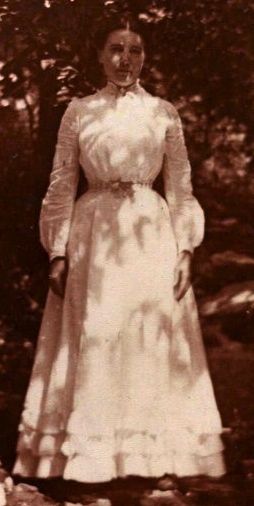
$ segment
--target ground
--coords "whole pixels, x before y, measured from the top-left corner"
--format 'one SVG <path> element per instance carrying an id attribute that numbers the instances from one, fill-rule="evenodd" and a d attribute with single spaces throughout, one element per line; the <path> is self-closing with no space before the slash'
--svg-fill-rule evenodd
<path id="1" fill-rule="evenodd" d="M 156 482 L 131 477 L 124 480 L 115 480 L 105 485 L 81 486 L 70 482 L 66 483 L 60 480 L 42 481 L 34 481 L 22 480 L 23 485 L 17 480 L 12 492 L 7 493 L 7 500 L 8 506 L 24 506 L 60 503 L 65 502 L 96 506 L 144 506 L 163 505 L 179 506 L 183 505 L 198 506 L 254 506 L 254 407 L 252 393 L 252 387 L 254 380 L 254 345 L 234 343 L 229 346 L 218 346 L 208 347 L 208 359 L 225 431 L 223 437 L 225 445 L 228 474 L 220 480 L 210 480 L 204 477 L 188 480 L 178 480 L 177 490 L 165 491 L 159 491 Z M 3 467 L 10 474 L 14 453 L 18 420 L 22 406 L 25 384 L 28 379 L 21 379 L 21 374 L 28 378 L 29 346 L 26 351 L 26 360 L 20 370 L 20 357 L 12 362 L 13 374 L 12 381 L 5 381 L 1 396 L 1 412 L 0 423 L 1 431 L 0 448 Z M 6 473 L 2 471 L 2 482 Z M 0 492 L 0 506 L 3 505 Z M 37 490 L 32 487 L 36 486 Z"/>
<path id="2" fill-rule="evenodd" d="M 204 477 L 178 480 L 177 489 L 164 491 L 159 490 L 154 481 L 137 478 L 118 479 L 104 485 L 82 486 L 70 482 L 66 484 L 60 480 L 52 480 L 48 483 L 34 482 L 33 486 L 25 484 L 14 485 L 13 491 L 6 494 L 8 506 L 53 506 L 57 504 L 68 506 L 75 504 L 87 506 L 186 506 L 254 506 L 254 484 L 253 475 L 238 474 L 229 476 L 219 480 L 210 480 Z"/>

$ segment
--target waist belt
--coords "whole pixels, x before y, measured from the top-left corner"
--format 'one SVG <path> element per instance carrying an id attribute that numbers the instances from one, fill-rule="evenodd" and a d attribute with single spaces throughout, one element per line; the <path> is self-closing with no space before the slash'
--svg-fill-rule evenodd
<path id="1" fill-rule="evenodd" d="M 113 180 L 111 181 L 107 181 L 93 182 L 89 183 L 89 191 L 93 191 L 97 192 L 104 191 L 109 191 L 118 194 L 127 194 L 135 189 L 136 185 L 138 188 L 139 186 L 144 187 L 152 187 L 152 182 L 125 181 L 117 180 Z"/>

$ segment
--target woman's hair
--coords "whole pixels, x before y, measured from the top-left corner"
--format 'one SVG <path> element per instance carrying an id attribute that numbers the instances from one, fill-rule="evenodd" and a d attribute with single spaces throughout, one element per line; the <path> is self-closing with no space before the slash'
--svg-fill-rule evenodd
<path id="1" fill-rule="evenodd" d="M 99 28 L 95 32 L 93 39 L 94 44 L 98 51 L 104 48 L 110 34 L 115 31 L 124 29 L 125 30 L 129 30 L 133 32 L 138 34 L 142 39 L 144 46 L 146 46 L 146 37 L 144 23 L 142 23 L 138 20 L 133 18 L 129 16 L 115 16 L 110 18 L 106 18 Z"/>
<path id="2" fill-rule="evenodd" d="M 85 74 L 89 82 L 96 88 L 105 85 L 105 77 L 102 71 L 101 65 L 98 62 L 98 51 L 103 50 L 110 34 L 115 31 L 118 30 L 126 29 L 138 34 L 142 39 L 145 48 L 146 56 L 149 57 L 150 47 L 150 33 L 148 39 L 148 32 L 147 34 L 148 27 L 146 23 L 134 18 L 128 14 L 121 15 L 111 14 L 111 15 L 97 21 L 95 26 L 91 27 L 90 37 L 89 52 L 85 62 L 86 67 Z"/>

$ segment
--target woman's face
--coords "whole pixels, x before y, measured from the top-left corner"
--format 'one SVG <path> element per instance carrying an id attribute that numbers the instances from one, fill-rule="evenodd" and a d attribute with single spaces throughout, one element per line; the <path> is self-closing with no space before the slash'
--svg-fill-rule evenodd
<path id="1" fill-rule="evenodd" d="M 119 30 L 116 30 L 110 33 L 103 49 L 99 53 L 99 61 L 103 65 L 105 74 L 108 80 L 112 81 L 119 86 L 128 86 L 137 80 L 141 72 L 145 56 L 143 41 L 140 35 L 126 29 Z"/>

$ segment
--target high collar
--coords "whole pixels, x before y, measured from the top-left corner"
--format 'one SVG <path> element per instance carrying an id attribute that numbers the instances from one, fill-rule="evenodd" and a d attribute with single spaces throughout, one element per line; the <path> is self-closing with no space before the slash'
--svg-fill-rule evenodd
<path id="1" fill-rule="evenodd" d="M 119 97 L 124 96 L 128 93 L 137 94 L 143 89 L 139 83 L 139 80 L 136 80 L 135 82 L 128 86 L 124 86 L 122 87 L 118 85 L 112 81 L 108 81 L 106 85 L 102 90 L 104 92 L 115 97 Z"/>

